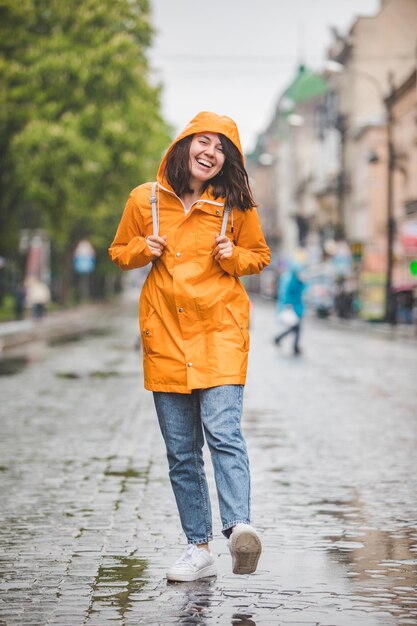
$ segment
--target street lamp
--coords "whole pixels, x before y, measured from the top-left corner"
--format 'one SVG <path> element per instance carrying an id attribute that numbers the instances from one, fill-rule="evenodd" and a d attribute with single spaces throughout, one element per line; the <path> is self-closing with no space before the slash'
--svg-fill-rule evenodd
<path id="1" fill-rule="evenodd" d="M 290 129 L 290 139 L 292 147 L 293 175 L 292 183 L 293 202 L 297 201 L 295 205 L 293 217 L 295 220 L 298 232 L 298 243 L 300 247 L 305 247 L 306 239 L 309 227 L 308 219 L 304 216 L 297 205 L 299 197 L 298 181 L 297 140 L 298 131 L 295 129 L 303 127 L 306 121 L 304 116 L 294 112 L 287 115 L 286 121 Z"/>
<path id="2" fill-rule="evenodd" d="M 298 127 L 303 126 L 305 122 L 305 118 L 301 115 L 294 113 L 291 114 L 287 116 L 287 123 L 292 127 Z"/>
<path id="3" fill-rule="evenodd" d="M 259 164 L 263 166 L 270 166 L 274 164 L 275 158 L 273 154 L 266 152 L 259 154 L 258 160 Z"/>
<path id="4" fill-rule="evenodd" d="M 374 76 L 360 70 L 352 70 L 348 69 L 342 64 L 333 60 L 328 60 L 325 64 L 325 69 L 331 73 L 340 73 L 345 72 L 365 79 L 372 83 L 384 108 L 386 121 L 387 161 L 387 185 L 386 189 L 387 205 L 387 267 L 385 291 L 385 321 L 391 324 L 396 324 L 396 317 L 392 287 L 393 271 L 393 259 L 394 237 L 395 226 L 393 212 L 393 181 L 395 165 L 395 156 L 392 133 L 393 127 L 392 98 L 394 91 L 392 76 L 393 75 L 389 74 L 390 93 L 386 96 L 380 83 Z"/>

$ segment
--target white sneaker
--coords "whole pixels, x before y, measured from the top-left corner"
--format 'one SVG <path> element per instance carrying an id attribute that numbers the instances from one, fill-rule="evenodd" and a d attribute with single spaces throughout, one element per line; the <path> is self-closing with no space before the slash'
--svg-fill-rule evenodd
<path id="1" fill-rule="evenodd" d="M 260 537 L 254 528 L 248 524 L 238 523 L 233 529 L 229 539 L 229 549 L 232 556 L 233 573 L 238 574 L 250 574 L 255 572 L 262 549 Z"/>
<path id="2" fill-rule="evenodd" d="M 205 577 L 216 576 L 217 572 L 212 553 L 193 544 L 189 544 L 181 556 L 167 572 L 166 576 L 168 580 L 173 581 L 187 582 L 196 580 Z"/>

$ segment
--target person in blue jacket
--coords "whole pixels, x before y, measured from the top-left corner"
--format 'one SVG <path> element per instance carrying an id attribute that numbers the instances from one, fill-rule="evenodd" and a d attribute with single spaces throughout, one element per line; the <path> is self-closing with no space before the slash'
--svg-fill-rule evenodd
<path id="1" fill-rule="evenodd" d="M 301 350 L 299 346 L 301 329 L 301 324 L 305 309 L 303 300 L 303 296 L 306 286 L 304 271 L 305 273 L 305 268 L 303 264 L 293 260 L 285 272 L 279 277 L 277 309 L 278 307 L 278 316 L 287 309 L 293 310 L 294 321 L 290 323 L 289 327 L 275 337 L 275 344 L 280 345 L 281 340 L 286 336 L 293 334 L 294 338 L 293 350 L 295 355 L 301 354 Z"/>

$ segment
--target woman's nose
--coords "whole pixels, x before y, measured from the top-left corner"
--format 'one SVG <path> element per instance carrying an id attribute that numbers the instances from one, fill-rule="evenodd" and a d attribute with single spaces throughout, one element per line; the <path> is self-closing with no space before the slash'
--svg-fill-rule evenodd
<path id="1" fill-rule="evenodd" d="M 213 144 L 210 144 L 205 147 L 205 152 L 210 155 L 212 155 L 214 154 L 215 148 Z"/>

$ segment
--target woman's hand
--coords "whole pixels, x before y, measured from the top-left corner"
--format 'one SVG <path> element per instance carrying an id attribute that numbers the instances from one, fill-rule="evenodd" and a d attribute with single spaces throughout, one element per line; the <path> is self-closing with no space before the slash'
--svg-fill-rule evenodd
<path id="1" fill-rule="evenodd" d="M 148 235 L 146 239 L 147 244 L 152 254 L 156 257 L 160 257 L 165 249 L 166 245 L 167 236 L 160 237 L 153 235 Z"/>
<path id="2" fill-rule="evenodd" d="M 232 257 L 233 249 L 233 244 L 230 239 L 226 236 L 220 236 L 220 235 L 215 238 L 215 245 L 213 253 L 215 260 L 218 261 Z"/>

